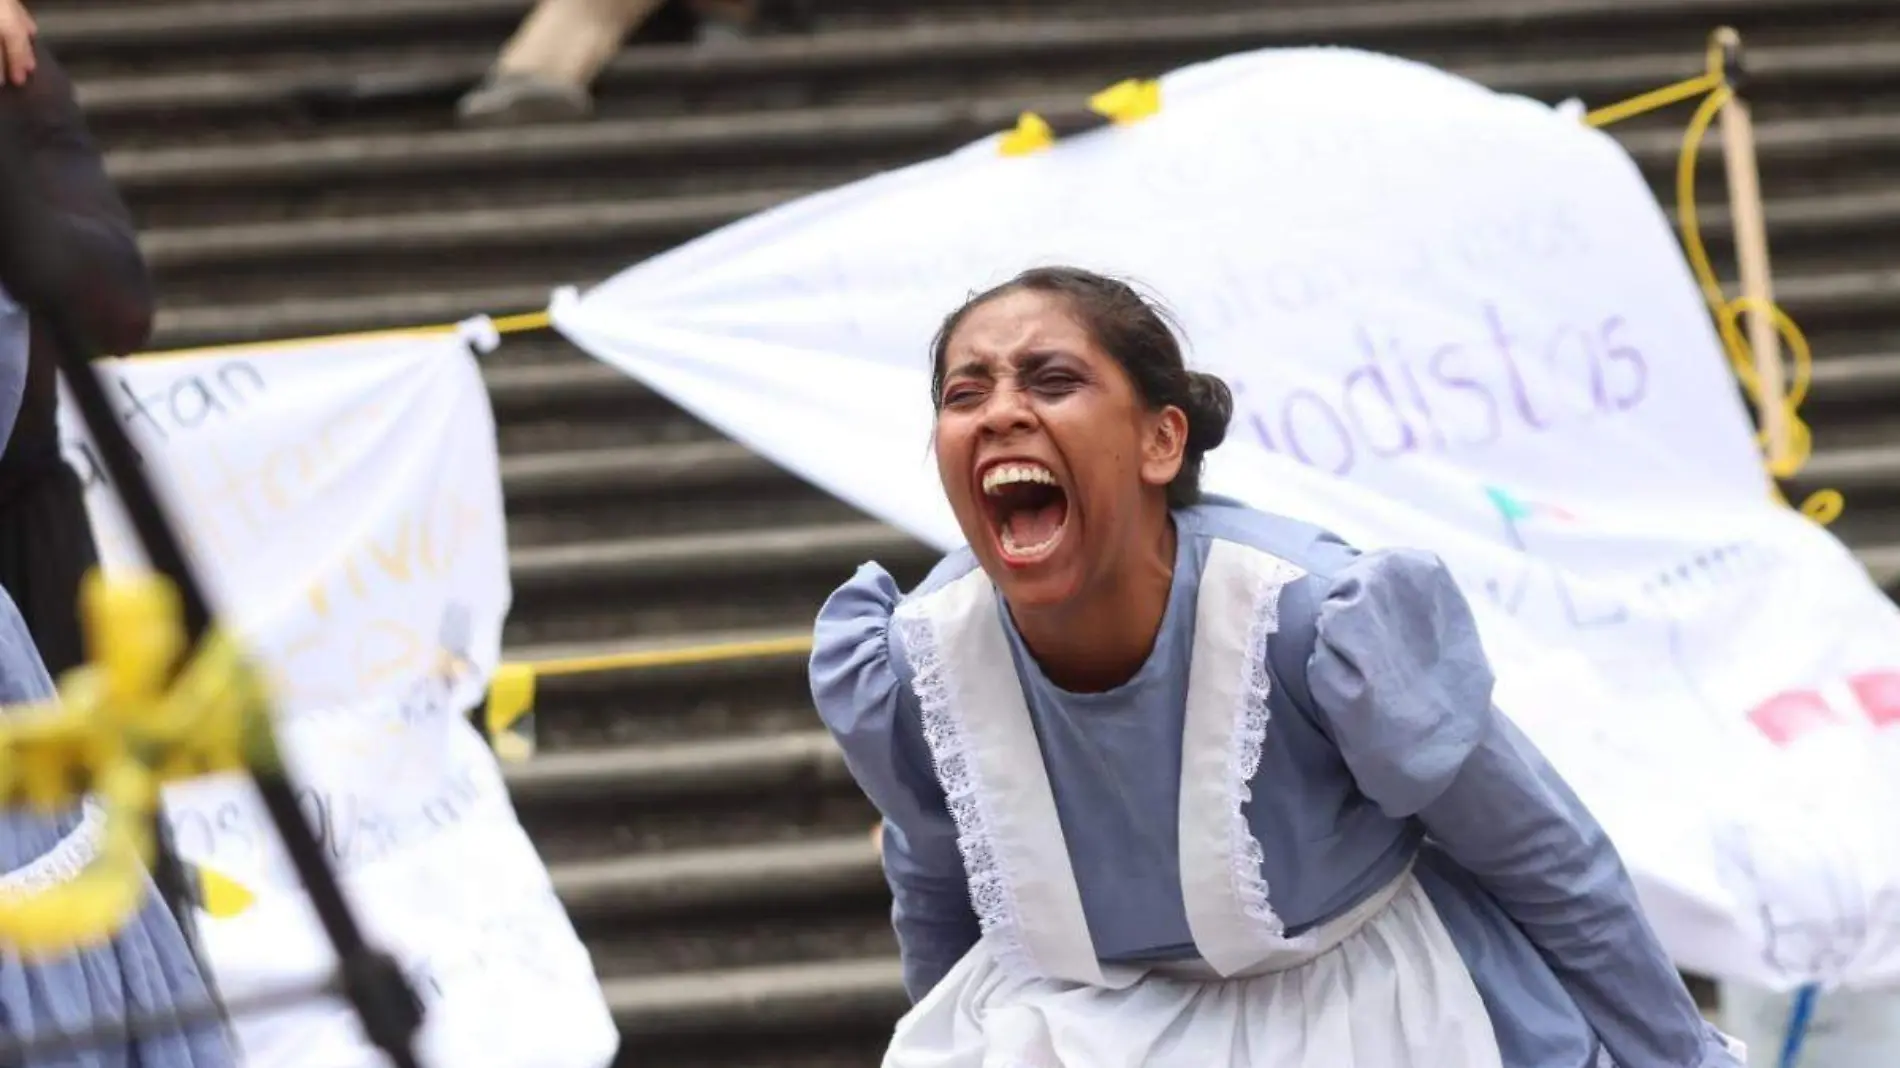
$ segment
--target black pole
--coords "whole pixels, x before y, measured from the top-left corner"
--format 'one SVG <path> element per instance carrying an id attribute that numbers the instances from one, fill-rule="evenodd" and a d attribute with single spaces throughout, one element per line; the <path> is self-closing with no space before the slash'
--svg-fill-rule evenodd
<path id="1" fill-rule="evenodd" d="M 56 347 L 67 385 L 99 452 L 100 459 L 152 567 L 175 586 L 182 608 L 187 650 L 193 649 L 210 627 L 211 617 L 204 586 L 187 558 L 180 539 L 106 395 L 92 363 L 96 353 L 64 297 L 83 284 L 69 254 L 45 226 L 46 213 L 31 173 L 32 141 L 20 114 L 0 109 L 0 275 Z M 418 1068 L 413 1042 L 422 1022 L 422 1006 L 394 958 L 369 944 L 316 838 L 297 805 L 294 786 L 281 766 L 253 769 L 257 789 L 339 961 L 341 985 L 371 1042 L 388 1055 L 396 1068 Z"/>

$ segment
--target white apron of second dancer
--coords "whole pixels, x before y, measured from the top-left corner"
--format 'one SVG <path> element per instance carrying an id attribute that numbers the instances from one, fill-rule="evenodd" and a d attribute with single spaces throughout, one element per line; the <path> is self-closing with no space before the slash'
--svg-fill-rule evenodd
<path id="1" fill-rule="evenodd" d="M 1201 584 L 1188 691 L 1179 808 L 1182 892 L 1199 962 L 1147 967 L 1102 964 L 1095 953 L 1043 761 L 1012 661 L 994 589 L 980 570 L 905 604 L 896 615 L 915 676 L 925 735 L 956 823 L 972 901 L 985 932 L 979 942 L 898 1024 L 884 1068 L 1129 1068 L 1178 1065 L 1205 1068 L 1500 1068 L 1500 1054 L 1481 997 L 1431 903 L 1409 871 L 1339 918 L 1289 938 L 1270 905 L 1257 843 L 1243 813 L 1268 725 L 1265 644 L 1276 630 L 1279 593 L 1302 572 L 1268 553 L 1217 540 Z"/>

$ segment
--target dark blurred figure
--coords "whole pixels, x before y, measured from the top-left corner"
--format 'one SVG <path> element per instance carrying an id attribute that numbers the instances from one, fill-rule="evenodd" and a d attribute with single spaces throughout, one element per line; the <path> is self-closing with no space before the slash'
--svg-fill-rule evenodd
<path id="1" fill-rule="evenodd" d="M 124 354 L 139 350 L 149 338 L 153 314 L 152 290 L 128 209 L 106 175 L 103 159 L 86 127 L 70 81 L 51 53 L 32 39 L 32 22 L 14 0 L 0 0 L 0 55 L 6 63 L 5 82 L 0 85 L 0 112 L 24 127 L 38 199 L 50 211 L 43 221 L 69 263 L 60 291 L 41 297 L 63 302 L 76 328 L 102 354 Z M 58 353 L 46 331 L 8 295 L 0 295 L 0 334 L 30 329 L 30 359 L 18 417 L 0 460 L 0 582 L 18 604 L 47 668 L 56 677 L 85 659 L 76 606 L 82 577 L 98 560 L 79 475 L 62 459 L 56 425 Z M 17 293 L 25 284 L 0 270 L 0 284 Z"/>

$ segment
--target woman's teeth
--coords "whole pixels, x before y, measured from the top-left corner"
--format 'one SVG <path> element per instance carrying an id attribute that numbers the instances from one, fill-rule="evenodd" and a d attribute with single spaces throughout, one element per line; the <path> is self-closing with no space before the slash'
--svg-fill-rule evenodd
<path id="1" fill-rule="evenodd" d="M 1000 532 L 1000 541 L 1006 555 L 1017 562 L 1034 560 L 1051 552 L 1060 541 L 1066 528 L 1065 523 L 1056 529 L 1052 535 L 1040 543 L 1025 547 L 1017 545 L 1009 529 L 1005 527 Z"/>
<path id="2" fill-rule="evenodd" d="M 982 489 L 987 494 L 993 494 L 999 487 L 1020 483 L 1057 484 L 1054 476 L 1047 468 L 1037 464 L 1001 464 L 987 470 L 982 477 Z"/>

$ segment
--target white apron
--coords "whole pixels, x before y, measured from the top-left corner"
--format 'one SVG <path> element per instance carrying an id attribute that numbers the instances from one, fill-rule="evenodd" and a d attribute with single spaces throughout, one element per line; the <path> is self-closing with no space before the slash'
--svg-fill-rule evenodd
<path id="1" fill-rule="evenodd" d="M 1179 800 L 1180 877 L 1189 926 L 1202 962 L 1144 968 L 1100 963 L 1092 944 L 1050 786 L 990 583 L 980 571 L 902 605 L 895 616 L 913 667 L 926 739 L 947 797 L 983 938 L 900 1022 L 883 1065 L 894 1068 L 1500 1068 L 1500 1054 L 1480 995 L 1427 897 L 1408 870 L 1347 914 L 1291 939 L 1271 907 L 1257 843 L 1244 814 L 1268 725 L 1266 643 L 1277 629 L 1278 595 L 1303 572 L 1283 560 L 1239 544 L 1215 541 L 1202 579 L 1188 689 Z"/>

